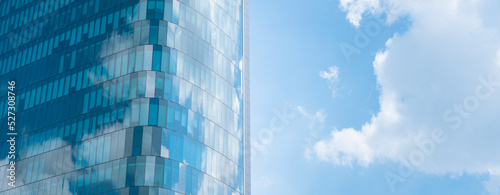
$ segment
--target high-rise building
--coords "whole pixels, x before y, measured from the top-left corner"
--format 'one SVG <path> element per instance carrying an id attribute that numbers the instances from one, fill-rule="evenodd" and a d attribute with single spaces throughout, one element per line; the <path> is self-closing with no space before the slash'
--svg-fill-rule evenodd
<path id="1" fill-rule="evenodd" d="M 2 129 L 0 136 L 0 195 L 59 194 L 63 195 L 98 194 L 167 194 L 250 195 L 249 107 L 248 0 L 1 0 L 0 5 L 0 122 Z"/>

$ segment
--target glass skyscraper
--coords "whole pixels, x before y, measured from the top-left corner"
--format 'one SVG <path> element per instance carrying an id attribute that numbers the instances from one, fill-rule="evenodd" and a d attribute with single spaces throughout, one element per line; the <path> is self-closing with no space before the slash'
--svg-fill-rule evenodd
<path id="1" fill-rule="evenodd" d="M 249 111 L 248 0 L 1 0 L 0 5 L 0 124 L 2 128 L 0 136 L 0 195 L 54 194 L 58 195 L 105 194 L 165 194 L 250 195 Z M 15 183 L 11 183 L 11 163 L 15 163 Z"/>

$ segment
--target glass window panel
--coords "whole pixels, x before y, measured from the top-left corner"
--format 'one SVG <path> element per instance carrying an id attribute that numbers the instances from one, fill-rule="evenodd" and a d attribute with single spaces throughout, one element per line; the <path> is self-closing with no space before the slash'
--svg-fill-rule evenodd
<path id="1" fill-rule="evenodd" d="M 126 174 L 127 172 L 127 159 L 125 158 L 120 160 L 120 166 L 118 186 L 117 188 L 123 188 L 125 185 L 126 179 L 128 174 Z"/>
<path id="2" fill-rule="evenodd" d="M 144 47 L 140 46 L 142 47 L 137 47 L 136 50 L 136 56 L 135 71 L 139 71 L 143 70 L 144 53 Z"/>
<path id="3" fill-rule="evenodd" d="M 170 58 L 169 69 L 169 73 L 173 75 L 176 75 L 177 71 L 177 65 L 176 67 L 177 63 L 177 51 L 175 49 L 171 49 L 170 52 Z"/>
<path id="4" fill-rule="evenodd" d="M 109 61 L 108 63 L 109 58 L 104 58 L 104 60 L 102 64 L 102 74 L 100 78 L 98 79 L 105 82 L 108 78 L 109 71 L 110 71 L 108 67 L 109 65 Z"/>
<path id="5" fill-rule="evenodd" d="M 156 76 L 155 89 L 155 98 L 158 98 L 163 99 L 164 95 L 165 74 L 160 72 L 157 72 Z"/>
<path id="6" fill-rule="evenodd" d="M 95 139 L 90 142 L 89 161 L 89 166 L 91 166 L 95 165 L 96 160 L 96 156 L 97 150 L 96 152 L 97 144 L 97 139 Z"/>
<path id="7" fill-rule="evenodd" d="M 175 117 L 175 104 L 171 102 L 168 102 L 167 117 L 167 128 L 172 129 L 174 129 Z"/>
<path id="8" fill-rule="evenodd" d="M 173 132 L 172 131 L 169 135 L 170 139 L 169 144 L 170 142 L 170 155 L 171 159 L 178 161 L 181 161 L 179 151 L 181 147 L 179 147 L 178 143 L 179 135 L 177 133 Z"/>
<path id="9" fill-rule="evenodd" d="M 171 100 L 172 99 L 171 95 L 172 97 L 172 76 L 170 74 L 166 74 L 165 76 L 164 93 L 164 98 L 168 100 Z"/>
<path id="10" fill-rule="evenodd" d="M 166 101 L 160 100 L 158 116 L 158 126 L 166 128 L 167 114 L 167 103 Z"/>
<path id="11" fill-rule="evenodd" d="M 111 181 L 114 185 L 113 188 L 117 188 L 119 183 L 120 177 L 119 173 L 120 167 L 120 160 L 116 160 L 111 163 L 110 163 L 112 167 L 112 171 L 110 177 L 111 177 Z"/>
<path id="12" fill-rule="evenodd" d="M 163 186 L 163 187 L 167 189 L 172 189 L 172 176 L 173 178 L 172 171 L 172 161 L 169 159 L 165 159 L 164 181 Z"/>
<path id="13" fill-rule="evenodd" d="M 89 95 L 87 92 L 84 96 L 84 100 L 82 113 L 85 114 L 83 113 L 87 113 L 89 101 Z"/>
<path id="14" fill-rule="evenodd" d="M 142 150 L 141 154 L 144 155 L 151 155 L 152 139 L 152 127 L 144 127 L 143 129 L 142 146 Z"/>
<path id="15" fill-rule="evenodd" d="M 147 0 L 140 0 L 139 13 L 139 20 L 143 20 L 146 19 L 147 4 Z"/>
<path id="16" fill-rule="evenodd" d="M 123 89 L 122 94 L 123 92 L 122 98 L 123 96 L 122 100 L 124 100 L 124 101 L 129 99 L 130 87 L 130 77 L 131 76 L 127 75 L 123 77 Z"/>
<path id="17" fill-rule="evenodd" d="M 146 89 L 146 79 L 147 75 L 146 72 L 140 72 L 138 78 L 137 97 L 145 97 Z"/>
<path id="18" fill-rule="evenodd" d="M 128 58 L 128 73 L 131 73 L 135 71 L 135 53 L 134 49 L 132 49 L 129 51 Z"/>
<path id="19" fill-rule="evenodd" d="M 54 89 L 52 95 L 52 99 L 55 99 L 57 96 L 58 92 L 58 88 L 59 84 L 58 86 L 59 80 L 55 80 L 54 83 Z"/>
<path id="20" fill-rule="evenodd" d="M 144 125 L 142 126 L 148 125 L 149 111 L 149 99 L 141 99 L 141 105 L 140 116 L 140 120 L 139 125 Z"/>
<path id="21" fill-rule="evenodd" d="M 158 124 L 158 99 L 150 99 L 149 119 L 149 123 L 147 123 L 151 126 L 157 126 Z"/>
<path id="22" fill-rule="evenodd" d="M 152 66 L 152 70 L 159 71 L 161 70 L 162 60 L 161 61 L 162 54 L 161 47 L 155 45 L 153 53 Z"/>
<path id="23" fill-rule="evenodd" d="M 179 107 L 182 109 L 181 124 L 181 132 L 186 135 L 187 135 L 187 127 L 188 113 L 188 109 L 184 107 Z"/>
<path id="24" fill-rule="evenodd" d="M 161 133 L 161 128 L 154 127 L 153 130 L 151 148 L 151 155 L 154 156 L 160 156 L 161 152 L 161 140 L 162 136 Z"/>
<path id="25" fill-rule="evenodd" d="M 138 16 L 139 10 L 138 12 L 139 7 L 138 4 L 134 4 L 133 7 L 132 18 L 132 22 L 136 22 L 138 20 Z"/>
<path id="26" fill-rule="evenodd" d="M 130 126 L 130 120 L 131 116 L 130 109 L 130 105 L 126 105 L 125 110 L 124 108 L 123 124 L 123 128 L 131 127 Z"/>
<path id="27" fill-rule="evenodd" d="M 129 55 L 127 51 L 123 51 L 122 53 L 121 51 L 120 57 L 121 55 L 121 59 L 120 62 L 122 62 L 117 64 L 121 64 L 121 67 L 119 68 L 121 73 L 120 72 L 120 76 L 122 76 L 126 74 L 128 70 L 128 61 Z M 127 43 L 131 41 L 126 39 Z M 128 36 L 125 36 L 125 38 L 128 38 Z M 127 45 L 126 47 L 128 48 Z"/>
<path id="28" fill-rule="evenodd" d="M 155 13 L 156 1 L 154 0 L 150 0 L 149 2 L 148 0 L 147 14 L 147 18 L 149 19 L 153 19 L 155 15 Z"/>
<path id="29" fill-rule="evenodd" d="M 146 160 L 145 156 L 139 156 L 137 157 L 136 166 L 136 170 L 135 185 L 140 186 L 144 185 L 145 173 L 145 168 Z"/>
<path id="30" fill-rule="evenodd" d="M 158 21 L 156 20 L 151 20 L 150 23 L 150 31 L 149 40 L 149 44 L 158 44 Z M 151 0 L 150 2 L 152 2 Z"/>
<path id="31" fill-rule="evenodd" d="M 134 186 L 135 184 L 135 176 L 136 162 L 135 157 L 131 157 L 133 158 L 129 158 L 127 164 L 127 168 L 126 181 L 125 186 L 129 187 L 130 186 Z"/>
<path id="32" fill-rule="evenodd" d="M 170 144 L 169 130 L 164 129 L 162 130 L 161 151 L 161 156 L 165 158 L 169 158 L 170 156 L 169 154 L 170 146 L 169 142 Z"/>
<path id="33" fill-rule="evenodd" d="M 107 68 L 108 76 L 107 74 L 107 79 L 109 80 L 115 77 L 115 55 L 114 55 L 110 57 L 109 63 Z"/>
<path id="34" fill-rule="evenodd" d="M 161 19 L 159 20 L 163 19 L 164 12 L 163 14 L 164 6 L 164 0 L 157 0 L 156 3 L 156 8 L 155 19 Z"/>
<path id="35" fill-rule="evenodd" d="M 107 107 L 108 105 L 109 99 L 109 95 L 110 91 L 109 88 L 110 82 L 105 82 L 104 84 L 103 82 L 102 89 L 103 87 L 102 92 L 103 93 L 102 96 L 97 97 L 99 102 L 102 98 L 102 107 Z"/>
<path id="36" fill-rule="evenodd" d="M 52 99 L 52 94 L 53 84 L 51 81 L 48 85 L 47 90 L 47 96 L 46 101 L 48 101 Z"/>
<path id="37" fill-rule="evenodd" d="M 107 181 L 111 180 L 112 174 L 112 163 L 107 163 L 103 166 L 105 166 L 105 169 L 104 180 L 108 180 Z"/>
<path id="38" fill-rule="evenodd" d="M 131 125 L 133 126 L 137 124 L 138 124 L 139 120 L 140 106 L 140 101 L 139 99 L 135 99 L 132 101 L 132 105 L 131 114 L 132 114 L 131 121 Z"/>
<path id="39" fill-rule="evenodd" d="M 173 23 L 172 16 L 172 0 L 165 0 L 164 10 L 164 14 L 163 19 L 167 21 L 172 21 Z"/>
<path id="40" fill-rule="evenodd" d="M 150 27 L 150 21 L 146 21 L 148 20 L 140 22 L 142 23 L 141 30 L 141 44 L 144 45 L 149 43 Z"/>
<path id="41" fill-rule="evenodd" d="M 173 80 L 172 85 L 172 96 L 171 100 L 178 103 L 179 101 L 179 92 L 180 82 L 178 77 L 174 76 L 172 76 Z"/>
<path id="42" fill-rule="evenodd" d="M 132 99 L 136 98 L 137 92 L 138 79 L 137 76 L 139 75 L 135 74 L 132 74 L 130 80 L 130 94 L 129 92 L 130 99 Z"/>
<path id="43" fill-rule="evenodd" d="M 180 186 L 182 185 L 180 184 L 184 183 L 180 181 L 179 167 L 179 163 L 174 161 L 172 161 L 172 190 L 182 192 L 184 192 L 180 190 L 184 188 Z"/>
<path id="44" fill-rule="evenodd" d="M 102 163 L 102 161 L 103 163 L 102 158 L 104 147 L 104 141 L 103 137 L 99 137 L 101 138 L 97 139 L 97 143 L 96 158 L 96 162 L 94 163 L 98 164 Z"/>
<path id="45" fill-rule="evenodd" d="M 123 91 L 122 93 L 123 87 L 123 77 L 121 77 L 116 80 L 116 95 L 115 93 L 116 102 L 119 103 L 119 102 L 123 101 Z"/>
<path id="46" fill-rule="evenodd" d="M 103 162 L 105 162 L 109 161 L 110 155 L 111 140 L 111 136 L 107 136 L 104 141 Z"/>
<path id="47" fill-rule="evenodd" d="M 189 154 L 190 148 L 189 149 L 190 145 L 191 139 L 190 139 L 186 136 L 182 136 L 183 138 L 183 143 L 179 146 L 183 146 L 182 149 L 182 162 L 185 162 L 185 164 L 191 165 L 193 164 L 190 164 L 190 160 L 189 158 L 190 158 Z"/>
<path id="48" fill-rule="evenodd" d="M 116 93 L 116 82 L 110 82 L 109 95 L 108 97 L 109 101 L 109 105 L 113 105 L 115 103 Z"/>
<path id="49" fill-rule="evenodd" d="M 144 46 L 144 55 L 143 70 L 152 70 L 153 56 L 153 46 L 151 45 L 148 45 Z"/>
<path id="50" fill-rule="evenodd" d="M 107 103 L 107 99 L 105 98 L 103 98 L 103 94 L 102 85 L 98 85 L 100 86 L 97 86 L 97 90 L 96 94 L 97 92 L 96 101 L 96 107 L 100 107 L 103 101 L 104 101 L 106 105 Z M 107 94 L 107 91 L 106 92 Z"/>
<path id="51" fill-rule="evenodd" d="M 162 158 L 156 158 L 154 174 L 154 186 L 157 187 L 163 187 L 164 171 L 164 161 L 166 161 Z"/>
<path id="52" fill-rule="evenodd" d="M 164 46 L 168 45 L 167 44 L 167 23 L 160 21 L 159 28 L 159 33 L 157 34 L 161 35 L 158 37 L 158 44 Z M 159 1 L 157 2 L 162 2 L 163 4 L 163 1 Z M 168 70 L 168 68 L 164 70 Z M 164 50 L 166 50 L 165 48 Z M 163 72 L 163 69 L 162 70 Z"/>
<path id="53" fill-rule="evenodd" d="M 143 138 L 143 131 L 142 127 L 135 127 L 134 130 L 133 138 L 133 142 L 132 155 L 141 155 L 142 144 Z"/>
<path id="54" fill-rule="evenodd" d="M 88 141 L 84 143 L 83 144 L 83 152 L 82 163 L 82 167 L 87 167 L 89 165 L 90 151 L 90 143 L 92 143 Z"/>
<path id="55" fill-rule="evenodd" d="M 185 190 L 186 194 L 192 194 L 192 189 L 191 185 L 192 179 L 192 168 L 185 166 L 183 167 L 186 167 L 185 185 Z M 219 193 L 217 194 L 224 194 L 221 192 Z"/>
<path id="56" fill-rule="evenodd" d="M 186 185 L 186 165 L 179 163 L 179 178 L 177 187 L 177 191 L 182 192 L 180 193 L 185 193 Z"/>
<path id="57" fill-rule="evenodd" d="M 154 185 L 155 171 L 155 157 L 149 156 L 146 158 L 146 162 L 145 179 L 145 185 L 148 186 L 152 186 Z"/>
<path id="58" fill-rule="evenodd" d="M 145 97 L 154 97 L 155 89 L 155 82 L 156 72 L 152 71 L 147 71 L 147 78 L 145 87 L 146 87 Z"/>

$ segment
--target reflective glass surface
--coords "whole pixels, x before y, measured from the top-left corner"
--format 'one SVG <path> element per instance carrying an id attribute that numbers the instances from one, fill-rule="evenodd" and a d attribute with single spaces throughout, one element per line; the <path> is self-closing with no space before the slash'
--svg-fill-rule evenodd
<path id="1" fill-rule="evenodd" d="M 248 90 L 247 81 L 248 69 L 244 49 L 244 0 L 6 0 L 0 2 L 0 102 L 1 124 L 7 124 L 7 81 L 14 80 L 16 97 L 16 188 L 7 185 L 9 141 L 5 132 L 0 135 L 0 195 L 35 194 L 189 194 L 228 195 L 249 194 L 249 164 L 248 141 Z"/>

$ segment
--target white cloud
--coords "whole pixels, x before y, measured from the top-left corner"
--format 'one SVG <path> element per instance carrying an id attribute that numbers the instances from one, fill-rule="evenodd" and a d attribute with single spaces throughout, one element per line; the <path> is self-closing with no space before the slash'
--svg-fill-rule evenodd
<path id="1" fill-rule="evenodd" d="M 333 131 L 330 136 L 315 143 L 311 150 L 319 159 L 342 165 L 348 165 L 355 163 L 366 166 L 377 161 L 388 161 L 403 162 L 413 160 L 414 169 L 427 173 L 460 175 L 464 173 L 498 173 L 500 169 L 500 156 L 497 151 L 500 146 L 500 123 L 497 118 L 500 114 L 500 38 L 500 23 L 492 21 L 491 15 L 483 14 L 488 10 L 499 10 L 500 4 L 492 0 L 444 0 L 440 1 L 428 0 L 405 0 L 398 4 L 396 0 L 341 0 L 341 6 L 347 13 L 347 17 L 353 25 L 358 25 L 363 16 L 368 13 L 384 13 L 388 15 L 389 23 L 406 16 L 413 23 L 403 35 L 394 35 L 387 43 L 385 49 L 377 54 L 373 64 L 380 91 L 380 112 L 373 116 L 371 120 L 357 130 L 350 128 Z M 423 149 L 416 143 L 432 140 L 434 132 L 441 132 L 435 128 L 440 128 L 448 139 L 442 143 L 434 142 Z M 423 154 L 423 161 L 415 161 L 418 154 Z M 489 79 L 491 86 L 484 85 Z"/>
<path id="2" fill-rule="evenodd" d="M 301 106 L 297 106 L 296 108 L 299 113 L 308 120 L 308 125 L 309 129 L 313 130 L 317 128 L 322 128 L 324 127 L 324 123 L 326 116 L 323 109 L 319 110 L 314 113 L 310 113 L 305 110 L 306 109 Z"/>
<path id="3" fill-rule="evenodd" d="M 312 148 L 313 145 L 315 140 L 317 140 L 319 133 L 318 134 L 318 129 L 323 129 L 324 127 L 324 123 L 327 115 L 326 114 L 324 110 L 325 109 L 321 109 L 315 112 L 316 113 L 311 113 L 307 112 L 305 108 L 301 106 L 297 106 L 296 105 L 295 110 L 307 120 L 308 129 L 308 134 L 304 135 L 307 142 L 304 154 L 304 156 L 307 160 L 311 160 L 314 159 L 314 151 Z"/>
<path id="4" fill-rule="evenodd" d="M 369 164 L 372 160 L 373 156 L 373 152 L 366 142 L 366 136 L 359 132 L 351 128 L 347 129 L 343 129 L 342 131 L 334 130 L 331 134 L 331 139 L 327 140 L 323 140 L 316 143 L 313 149 L 321 160 L 330 161 L 336 164 L 343 165 L 347 165 L 351 166 L 353 161 L 356 161 L 361 164 L 365 165 Z M 310 151 L 306 152 L 306 156 L 310 156 Z"/>
<path id="5" fill-rule="evenodd" d="M 338 79 L 339 73 L 339 68 L 336 66 L 332 66 L 328 68 L 328 71 L 320 71 L 319 76 L 322 78 L 327 80 L 329 84 L 329 88 L 332 90 L 332 94 L 334 98 L 336 95 L 336 86 L 338 82 L 339 78 Z"/>
<path id="6" fill-rule="evenodd" d="M 346 18 L 354 25 L 358 27 L 363 13 L 369 11 L 367 10 L 375 11 L 379 10 L 379 1 L 377 0 L 341 0 L 340 3 L 341 8 L 348 12 Z"/>
<path id="7" fill-rule="evenodd" d="M 500 195 L 500 175 L 494 175 L 492 174 L 487 182 L 484 183 L 485 188 L 488 192 L 489 194 L 496 195 Z"/>
<path id="8" fill-rule="evenodd" d="M 338 74 L 339 74 L 337 66 L 333 66 L 328 68 L 328 71 L 321 71 L 320 73 L 320 77 L 324 79 L 326 79 L 330 82 L 335 82 L 338 78 Z"/>

